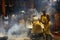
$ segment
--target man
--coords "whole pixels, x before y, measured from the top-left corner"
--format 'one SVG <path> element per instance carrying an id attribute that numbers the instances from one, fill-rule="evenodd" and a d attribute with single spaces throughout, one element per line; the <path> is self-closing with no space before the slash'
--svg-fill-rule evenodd
<path id="1" fill-rule="evenodd" d="M 51 33 L 50 29 L 51 25 L 50 18 L 48 14 L 47 15 L 45 9 L 43 12 L 43 15 L 41 15 L 41 20 L 44 25 L 44 32 L 46 36 L 46 40 L 49 40 L 50 37 L 50 40 L 51 40 Z M 48 39 L 48 37 L 49 37 L 49 38 Z"/>

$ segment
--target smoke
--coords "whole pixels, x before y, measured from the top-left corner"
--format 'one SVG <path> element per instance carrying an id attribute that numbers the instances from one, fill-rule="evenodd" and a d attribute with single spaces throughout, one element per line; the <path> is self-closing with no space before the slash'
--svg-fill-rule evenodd
<path id="1" fill-rule="evenodd" d="M 8 34 L 11 35 L 20 35 L 26 32 L 25 24 L 19 23 L 20 24 L 17 23 L 15 24 L 8 30 Z"/>
<path id="2" fill-rule="evenodd" d="M 11 19 L 9 24 L 10 25 L 10 28 L 9 28 L 8 32 L 7 32 L 9 39 L 12 39 L 12 37 L 16 37 L 16 38 L 23 38 L 28 36 L 28 33 L 30 31 L 29 29 L 32 28 L 32 24 L 31 24 L 31 21 L 29 20 L 32 19 L 32 17 L 33 15 L 37 15 L 38 16 L 39 15 L 36 9 L 29 9 L 27 12 L 27 13 L 25 13 L 25 14 L 21 15 L 22 13 L 16 14 L 17 16 L 14 16 L 15 14 L 13 14 L 13 16 L 14 18 L 11 17 Z M 26 18 L 26 21 L 25 18 Z M 30 19 L 27 18 L 30 18 Z M 20 11 L 19 12 L 20 12 Z M 16 17 L 16 18 L 15 17 Z M 15 19 L 14 18 L 15 18 Z M 30 34 L 30 33 L 29 34 Z"/>

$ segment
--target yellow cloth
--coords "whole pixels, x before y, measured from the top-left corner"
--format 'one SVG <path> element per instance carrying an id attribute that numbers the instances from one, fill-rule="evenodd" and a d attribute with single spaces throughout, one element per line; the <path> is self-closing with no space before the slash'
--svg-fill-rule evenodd
<path id="1" fill-rule="evenodd" d="M 50 21 L 48 24 L 44 25 L 44 33 L 47 34 L 51 34 L 51 30 L 50 29 L 51 25 Z"/>
<path id="2" fill-rule="evenodd" d="M 44 24 L 47 24 L 48 22 L 48 20 L 46 16 L 42 16 L 42 19 L 41 19 Z"/>
<path id="3" fill-rule="evenodd" d="M 44 33 L 47 34 L 51 34 L 50 28 L 51 26 L 51 22 L 49 20 L 49 16 L 45 15 L 44 17 L 44 14 L 41 18 L 42 22 L 44 25 Z"/>
<path id="4" fill-rule="evenodd" d="M 34 21 L 33 24 L 33 30 L 32 28 L 33 33 L 37 33 L 36 34 L 38 33 L 42 33 L 43 31 L 43 27 L 40 25 L 44 25 L 42 23 L 38 21 Z"/>

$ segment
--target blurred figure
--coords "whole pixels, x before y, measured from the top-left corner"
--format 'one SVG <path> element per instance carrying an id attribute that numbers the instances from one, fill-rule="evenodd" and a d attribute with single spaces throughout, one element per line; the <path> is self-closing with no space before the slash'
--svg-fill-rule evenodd
<path id="1" fill-rule="evenodd" d="M 32 34 L 33 32 L 32 40 L 40 40 L 42 38 L 43 34 L 43 29 L 44 27 L 42 23 L 39 19 L 38 17 L 34 16 L 33 19 L 32 25 L 33 23 Z"/>
<path id="2" fill-rule="evenodd" d="M 50 26 L 51 28 L 51 23 L 50 18 L 48 14 L 47 15 L 45 10 L 41 12 L 44 14 L 42 15 L 41 16 L 41 20 L 44 25 L 44 32 L 46 36 L 46 40 L 53 40 L 52 39 L 51 33 Z M 49 39 L 49 38 L 50 38 L 51 39 Z"/>
<path id="3" fill-rule="evenodd" d="M 50 20 L 49 15 L 45 13 L 47 12 L 45 11 L 46 10 L 42 11 L 41 20 L 43 24 L 47 24 Z"/>

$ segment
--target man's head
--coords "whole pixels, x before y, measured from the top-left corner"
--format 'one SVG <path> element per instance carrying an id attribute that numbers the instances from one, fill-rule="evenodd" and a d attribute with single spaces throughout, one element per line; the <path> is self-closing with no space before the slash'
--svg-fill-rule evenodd
<path id="1" fill-rule="evenodd" d="M 42 11 L 43 15 L 46 15 L 46 11 L 44 10 Z"/>

